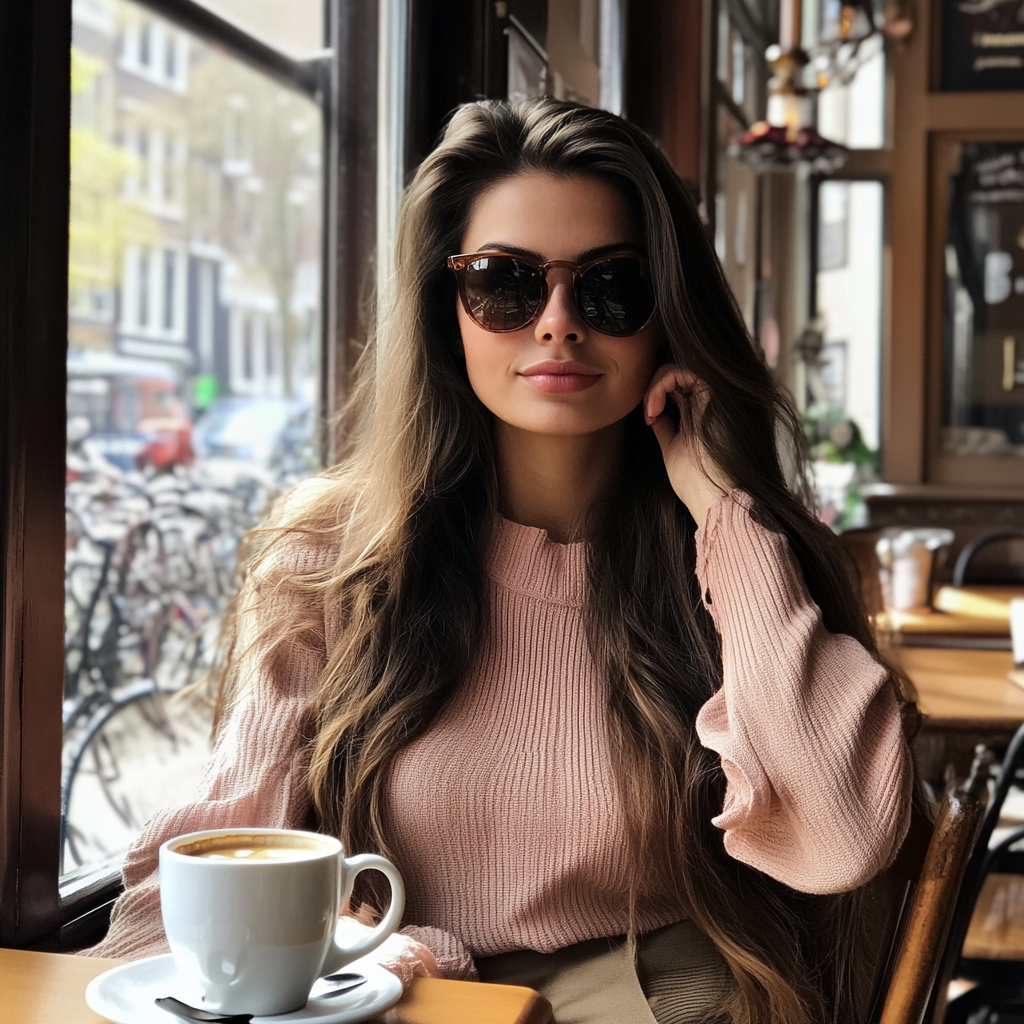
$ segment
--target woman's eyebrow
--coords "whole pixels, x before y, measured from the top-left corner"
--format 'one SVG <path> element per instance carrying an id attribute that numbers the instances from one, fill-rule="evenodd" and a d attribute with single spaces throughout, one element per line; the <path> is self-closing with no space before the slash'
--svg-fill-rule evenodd
<path id="1" fill-rule="evenodd" d="M 581 264 L 608 254 L 614 253 L 629 252 L 641 254 L 641 247 L 631 242 L 618 242 L 593 248 L 580 253 L 577 257 L 577 262 Z"/>
<path id="2" fill-rule="evenodd" d="M 576 262 L 582 264 L 610 253 L 631 252 L 639 254 L 642 250 L 637 244 L 630 242 L 616 242 L 586 250 L 578 254 Z M 544 257 L 538 252 L 521 247 L 497 241 L 482 244 L 477 251 L 498 251 L 531 259 L 541 263 L 545 262 Z"/>
<path id="3" fill-rule="evenodd" d="M 498 241 L 485 243 L 476 250 L 481 252 L 486 251 L 498 251 L 512 255 L 516 255 L 531 259 L 541 263 L 544 262 L 542 255 L 532 250 Z"/>

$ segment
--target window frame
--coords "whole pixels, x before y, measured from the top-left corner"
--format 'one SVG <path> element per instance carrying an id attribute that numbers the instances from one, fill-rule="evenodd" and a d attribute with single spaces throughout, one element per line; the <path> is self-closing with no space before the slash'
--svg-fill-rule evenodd
<path id="1" fill-rule="evenodd" d="M 0 208 L 0 520 L 4 545 L 0 581 L 0 606 L 4 610 L 0 650 L 0 947 L 71 949 L 100 937 L 121 882 L 119 865 L 111 864 L 59 877 L 63 676 L 64 506 L 71 84 L 71 4 L 65 0 L 35 0 L 30 4 L 3 4 L 0 13 Z M 325 49 L 307 61 L 294 59 L 193 0 L 135 0 L 175 26 L 214 43 L 277 82 L 312 97 L 322 110 L 324 130 L 319 441 L 323 463 L 333 462 L 341 448 L 334 413 L 344 402 L 356 356 L 366 339 L 368 324 L 364 272 L 375 247 L 378 5 L 354 0 L 325 0 Z"/>

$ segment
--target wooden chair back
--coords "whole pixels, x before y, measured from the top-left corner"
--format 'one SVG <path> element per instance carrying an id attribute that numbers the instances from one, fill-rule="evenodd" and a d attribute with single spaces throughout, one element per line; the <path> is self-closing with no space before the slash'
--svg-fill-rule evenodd
<path id="1" fill-rule="evenodd" d="M 928 1024 L 939 1024 L 944 1000 L 933 1000 L 936 987 L 949 981 L 940 975 L 947 961 L 947 946 L 957 900 L 967 867 L 976 848 L 988 798 L 987 779 L 992 753 L 979 747 L 969 778 L 961 785 L 949 784 L 935 820 L 934 828 L 917 882 L 913 885 L 899 933 L 878 1024 L 924 1024 L 931 1007 L 936 1015 Z"/>
<path id="2" fill-rule="evenodd" d="M 969 927 L 986 879 L 990 873 L 1008 871 L 1011 875 L 1024 873 L 1019 854 L 1011 851 L 1024 837 L 1024 828 L 1018 827 L 994 845 L 990 843 L 1011 787 L 1024 783 L 1024 726 L 1021 726 L 1010 743 L 995 782 L 991 799 L 957 900 L 938 985 L 933 996 L 932 1021 L 963 1019 L 973 1015 L 971 1004 L 990 1001 L 995 1011 L 1002 996 L 999 984 L 992 986 L 980 985 L 958 998 L 946 1013 L 947 980 L 955 976 L 981 981 L 976 971 L 985 963 L 964 958 L 964 946 Z M 1024 995 L 1017 971 L 1015 983 L 1010 985 L 1012 1009 L 1004 1016 L 1009 1020 L 1013 1011 L 1019 1014 Z M 1011 977 L 1016 972 L 1006 971 L 1006 977 Z M 993 1012 L 991 1019 L 995 1020 L 999 1013 Z M 1003 964 L 1008 967 L 1011 961 L 1003 960 Z M 1000 959 L 1006 954 L 1001 950 Z"/>
<path id="3" fill-rule="evenodd" d="M 865 610 L 872 621 L 883 611 L 883 597 L 880 574 L 880 565 L 876 547 L 881 531 L 877 529 L 863 528 L 844 531 L 839 536 L 839 540 L 849 558 L 853 585 L 859 590 Z"/>

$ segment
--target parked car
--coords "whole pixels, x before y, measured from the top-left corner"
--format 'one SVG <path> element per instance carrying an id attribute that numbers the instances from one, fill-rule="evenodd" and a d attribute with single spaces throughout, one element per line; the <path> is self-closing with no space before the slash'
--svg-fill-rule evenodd
<path id="1" fill-rule="evenodd" d="M 191 420 L 176 371 L 167 364 L 105 352 L 76 351 L 68 354 L 67 412 L 69 419 L 82 417 L 89 421 L 89 441 L 103 457 L 122 470 L 151 467 L 161 470 L 191 463 L 194 458 Z"/>
<path id="2" fill-rule="evenodd" d="M 224 396 L 214 400 L 196 424 L 192 439 L 198 459 L 233 465 L 236 472 L 244 472 L 247 466 L 251 470 L 271 474 L 282 482 L 313 472 L 317 467 L 312 408 L 303 400 L 236 396 Z"/>

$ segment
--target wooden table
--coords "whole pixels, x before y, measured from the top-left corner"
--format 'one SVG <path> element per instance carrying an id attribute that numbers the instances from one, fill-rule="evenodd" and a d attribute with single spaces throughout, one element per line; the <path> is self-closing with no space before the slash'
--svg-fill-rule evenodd
<path id="1" fill-rule="evenodd" d="M 0 1019 L 21 1024 L 105 1024 L 105 1020 L 89 1009 L 84 1000 L 85 988 L 92 979 L 119 962 L 114 960 L 0 949 Z M 398 1004 L 380 1020 L 381 1024 L 549 1024 L 551 1012 L 548 1002 L 529 988 L 420 978 L 414 981 Z"/>
<path id="2" fill-rule="evenodd" d="M 914 741 L 914 752 L 920 775 L 941 793 L 946 766 L 952 764 L 962 778 L 969 770 L 976 745 L 986 744 L 1001 758 L 1013 735 L 1024 720 L 1024 689 L 1010 680 L 1008 674 L 1013 667 L 1011 652 L 972 649 L 900 646 L 884 649 L 883 654 L 890 663 L 904 671 L 916 688 L 919 706 L 924 715 L 922 726 Z"/>
<path id="3" fill-rule="evenodd" d="M 1024 722 L 1024 689 L 1009 680 L 1008 674 L 1013 667 L 1011 652 L 999 651 L 914 647 L 890 647 L 884 652 L 886 659 L 905 672 L 917 689 L 920 709 L 929 717 L 929 727 L 992 727 L 1012 730 Z"/>
<path id="4" fill-rule="evenodd" d="M 939 588 L 933 598 L 933 610 L 929 612 L 889 611 L 881 613 L 878 626 L 912 637 L 923 635 L 950 635 L 1004 637 L 1008 650 L 1010 636 L 1010 605 L 1012 600 L 1024 597 L 1024 589 L 1016 586 L 958 586 L 947 585 Z"/>

